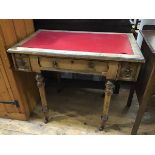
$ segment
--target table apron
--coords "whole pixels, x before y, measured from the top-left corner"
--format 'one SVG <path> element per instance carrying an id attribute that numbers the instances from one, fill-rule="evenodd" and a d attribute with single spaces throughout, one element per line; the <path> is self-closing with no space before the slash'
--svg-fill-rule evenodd
<path id="1" fill-rule="evenodd" d="M 108 79 L 116 80 L 131 81 L 136 81 L 137 79 L 141 64 L 136 62 L 130 62 L 103 60 L 102 61 L 96 60 L 83 59 L 71 58 L 50 57 L 43 56 L 39 56 L 20 54 L 12 54 L 15 69 L 21 71 L 36 72 L 40 72 L 44 70 L 49 71 L 69 72 L 74 73 L 89 74 L 105 76 Z"/>

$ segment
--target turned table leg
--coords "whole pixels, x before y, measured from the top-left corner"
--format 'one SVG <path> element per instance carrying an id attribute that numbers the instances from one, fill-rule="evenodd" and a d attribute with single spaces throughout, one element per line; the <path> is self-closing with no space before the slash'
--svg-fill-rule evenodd
<path id="1" fill-rule="evenodd" d="M 133 97 L 135 89 L 135 82 L 132 82 L 130 89 L 129 97 L 128 98 L 127 103 L 127 107 L 130 107 L 132 102 Z"/>
<path id="2" fill-rule="evenodd" d="M 120 85 L 119 81 L 117 81 L 113 84 L 115 85 L 113 93 L 115 94 L 119 94 L 120 86 Z"/>
<path id="3" fill-rule="evenodd" d="M 44 115 L 44 123 L 48 123 L 48 109 L 46 97 L 45 92 L 45 83 L 43 75 L 41 73 L 37 73 L 36 77 L 37 85 L 38 86 L 41 99 L 42 106 L 42 110 Z"/>
<path id="4" fill-rule="evenodd" d="M 109 106 L 110 104 L 111 97 L 113 93 L 113 83 L 111 81 L 107 81 L 105 85 L 105 94 L 103 108 L 103 115 L 101 117 L 101 125 L 99 129 L 101 132 L 103 130 L 108 119 Z"/>

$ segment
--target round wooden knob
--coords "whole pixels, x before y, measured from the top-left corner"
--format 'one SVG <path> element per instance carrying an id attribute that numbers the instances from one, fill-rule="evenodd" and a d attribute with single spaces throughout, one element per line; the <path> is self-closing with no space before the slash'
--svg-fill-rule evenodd
<path id="1" fill-rule="evenodd" d="M 58 65 L 57 61 L 53 61 L 53 65 L 54 67 L 58 67 Z"/>
<path id="2" fill-rule="evenodd" d="M 93 62 L 88 62 L 88 67 L 90 68 L 94 68 L 94 66 L 95 66 Z"/>

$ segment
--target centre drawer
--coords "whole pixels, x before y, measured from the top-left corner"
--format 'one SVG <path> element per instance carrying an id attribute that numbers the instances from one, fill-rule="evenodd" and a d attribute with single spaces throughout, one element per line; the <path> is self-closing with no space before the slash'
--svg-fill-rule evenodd
<path id="1" fill-rule="evenodd" d="M 61 71 L 65 70 L 79 72 L 93 73 L 102 74 L 106 73 L 108 70 L 108 62 L 99 61 L 89 60 L 70 59 L 66 58 L 54 58 L 40 57 L 39 60 L 40 67 L 45 68 L 43 69 L 56 70 L 63 70 Z"/>

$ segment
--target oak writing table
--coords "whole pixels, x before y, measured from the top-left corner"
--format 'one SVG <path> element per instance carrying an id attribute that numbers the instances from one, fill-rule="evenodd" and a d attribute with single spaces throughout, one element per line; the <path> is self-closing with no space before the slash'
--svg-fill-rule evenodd
<path id="1" fill-rule="evenodd" d="M 101 122 L 100 131 L 104 128 L 105 124 L 108 119 L 108 114 L 110 102 L 113 90 L 113 82 L 118 80 L 129 81 L 136 81 L 138 76 L 141 65 L 144 61 L 144 59 L 140 51 L 132 34 L 122 33 L 114 33 L 92 32 L 81 32 L 69 31 L 47 30 L 39 30 L 33 34 L 7 51 L 11 53 L 13 60 L 15 69 L 19 71 L 36 72 L 36 79 L 40 94 L 44 116 L 45 123 L 49 122 L 48 121 L 48 108 L 45 93 L 45 82 L 41 71 L 51 71 L 68 72 L 84 74 L 91 74 L 104 76 L 106 78 L 105 89 L 105 94 L 103 108 L 103 113 L 101 117 Z M 133 91 L 130 91 L 130 95 L 132 98 Z"/>

